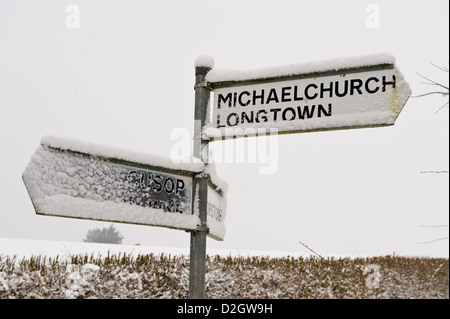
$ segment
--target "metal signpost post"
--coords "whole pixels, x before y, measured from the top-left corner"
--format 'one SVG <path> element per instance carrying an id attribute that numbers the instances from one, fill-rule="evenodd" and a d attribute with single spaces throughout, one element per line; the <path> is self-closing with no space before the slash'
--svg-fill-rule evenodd
<path id="1" fill-rule="evenodd" d="M 199 200 L 198 205 L 199 215 L 201 224 L 197 229 L 191 232 L 190 243 L 190 262 L 189 285 L 189 298 L 194 299 L 199 299 L 204 298 L 206 263 L 206 236 L 208 231 L 207 224 L 207 192 L 208 182 L 207 178 L 196 179 L 194 188 L 198 195 Z M 201 86 L 207 73 L 211 68 L 204 66 L 196 66 L 195 71 L 196 80 L 195 85 L 195 99 L 194 122 L 194 151 L 193 155 L 198 158 L 207 165 L 208 157 L 208 141 L 202 140 L 202 129 L 206 121 L 206 116 L 210 98 L 210 89 Z"/>

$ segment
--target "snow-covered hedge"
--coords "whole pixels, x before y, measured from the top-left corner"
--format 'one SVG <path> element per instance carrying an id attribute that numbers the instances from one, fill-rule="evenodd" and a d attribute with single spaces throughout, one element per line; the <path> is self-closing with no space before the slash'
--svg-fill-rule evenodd
<path id="1" fill-rule="evenodd" d="M 390 256 L 366 258 L 329 258 L 325 260 L 318 258 L 287 257 L 281 258 L 259 257 L 223 257 L 217 256 L 207 256 L 206 298 L 405 298 L 449 298 L 449 266 L 448 259 L 438 258 L 419 258 Z M 135 256 L 123 254 L 109 254 L 105 256 L 76 255 L 62 261 L 57 257 L 36 256 L 20 259 L 13 257 L 0 255 L 0 298 L 57 298 L 61 299 L 72 298 L 188 298 L 188 280 L 189 258 L 181 255 L 145 254 Z"/>

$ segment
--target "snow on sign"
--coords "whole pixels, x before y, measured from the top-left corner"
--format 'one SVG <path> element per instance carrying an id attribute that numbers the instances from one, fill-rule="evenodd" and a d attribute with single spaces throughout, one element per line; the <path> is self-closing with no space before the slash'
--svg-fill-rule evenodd
<path id="1" fill-rule="evenodd" d="M 393 125 L 395 121 L 411 93 L 409 86 L 396 66 L 394 57 L 388 53 L 302 64 L 256 70 L 247 72 L 235 71 L 211 70 L 205 79 L 214 92 L 212 122 L 204 127 L 204 134 L 209 138 L 217 138 L 245 135 L 255 135 L 257 129 L 276 129 L 281 133 L 288 133 L 372 127 Z"/>
<path id="2" fill-rule="evenodd" d="M 199 217 L 195 215 L 193 208 L 193 181 L 195 174 L 204 171 L 203 163 L 174 165 L 170 160 L 141 154 L 126 152 L 110 147 L 106 147 L 53 137 L 42 138 L 40 147 L 36 151 L 23 174 L 23 179 L 37 214 L 110 221 L 168 227 L 177 229 L 194 230 L 199 224 Z"/>

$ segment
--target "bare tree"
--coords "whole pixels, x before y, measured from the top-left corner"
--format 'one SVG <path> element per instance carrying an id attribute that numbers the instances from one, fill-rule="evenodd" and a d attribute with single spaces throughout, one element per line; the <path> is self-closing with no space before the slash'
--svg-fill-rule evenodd
<path id="1" fill-rule="evenodd" d="M 442 95 L 442 97 L 447 98 L 446 103 L 439 108 L 436 112 L 437 113 L 443 108 L 449 106 L 449 99 L 448 101 L 449 93 L 449 87 L 443 84 L 436 81 L 430 79 L 416 72 L 422 78 L 428 82 L 420 82 L 424 84 L 437 87 L 436 90 L 416 96 L 414 97 L 422 97 L 435 94 Z M 425 242 L 421 242 L 418 244 L 429 244 L 438 241 L 449 239 L 448 235 L 447 237 L 443 237 Z M 447 73 L 449 73 L 449 67 L 440 67 L 432 63 L 431 63 L 434 67 Z M 423 171 L 420 173 L 449 173 L 448 169 L 443 171 Z M 450 225 L 422 225 L 419 227 L 444 227 L 448 228 Z"/>
<path id="2" fill-rule="evenodd" d="M 447 237 L 444 237 L 432 240 L 425 242 L 419 242 L 419 244 L 427 244 L 438 241 L 442 240 L 449 239 L 448 235 Z M 420 225 L 420 227 L 434 227 L 432 228 L 439 227 L 444 227 L 448 228 L 450 226 L 448 225 Z"/>
<path id="3" fill-rule="evenodd" d="M 448 101 L 449 93 L 449 87 L 443 84 L 436 81 L 430 79 L 416 72 L 422 78 L 428 82 L 420 82 L 423 84 L 427 85 L 436 86 L 437 88 L 436 90 L 415 96 L 413 97 L 422 97 L 435 94 L 442 95 L 444 98 L 447 97 L 447 99 L 446 103 L 439 108 L 436 112 L 436 113 L 440 111 L 442 108 L 450 106 L 449 105 L 449 99 Z M 449 73 L 449 68 L 447 67 L 440 67 L 433 63 L 431 63 L 431 65 L 444 72 Z M 420 173 L 449 173 L 449 171 L 447 170 L 444 170 L 440 171 L 423 171 Z"/>
<path id="4" fill-rule="evenodd" d="M 440 111 L 443 108 L 447 106 L 448 108 L 449 102 L 448 98 L 449 96 L 449 87 L 443 84 L 436 81 L 430 79 L 416 72 L 422 78 L 428 82 L 420 82 L 426 85 L 435 86 L 437 87 L 435 91 L 428 92 L 414 97 L 421 97 L 435 94 L 439 94 L 443 96 L 444 98 L 447 97 L 447 99 L 446 103 L 439 108 L 436 112 L 436 113 Z M 432 63 L 431 63 L 434 67 L 447 73 L 449 73 L 449 68 L 447 67 L 440 67 Z"/>

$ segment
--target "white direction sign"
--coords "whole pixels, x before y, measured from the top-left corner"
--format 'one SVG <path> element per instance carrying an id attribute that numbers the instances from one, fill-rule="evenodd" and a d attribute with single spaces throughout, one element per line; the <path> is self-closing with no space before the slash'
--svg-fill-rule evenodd
<path id="1" fill-rule="evenodd" d="M 138 224 L 157 226 L 194 231 L 200 224 L 199 216 L 193 208 L 195 195 L 193 189 L 195 175 L 202 172 L 205 166 L 196 164 L 186 165 L 188 169 L 176 169 L 176 165 L 158 158 L 152 166 L 151 159 L 142 163 L 128 160 L 134 157 L 113 156 L 124 152 L 114 149 L 109 149 L 91 144 L 70 143 L 53 138 L 42 141 L 23 174 L 23 179 L 37 214 Z M 220 232 L 216 232 L 209 234 L 216 239 L 222 240 L 225 233 L 223 223 L 219 215 L 212 213 L 212 222 Z M 217 189 L 210 197 L 222 197 L 222 191 Z M 210 181 L 211 185 L 216 186 Z"/>
<path id="2" fill-rule="evenodd" d="M 217 240 L 223 239 L 225 234 L 225 224 L 224 224 L 226 213 L 226 198 L 222 190 L 217 188 L 217 186 L 211 182 L 209 182 L 207 192 L 207 223 L 209 230 L 209 236 Z"/>
<path id="3" fill-rule="evenodd" d="M 395 121 L 411 93 L 409 86 L 396 66 L 392 63 L 385 63 L 352 67 L 346 66 L 339 68 L 342 63 L 335 67 L 329 66 L 328 70 L 299 74 L 240 80 L 223 80 L 212 71 L 209 85 L 214 91 L 212 123 L 203 130 L 209 139 L 243 135 L 254 135 L 262 130 L 275 129 L 280 133 L 288 133 L 373 127 L 393 125 Z"/>

